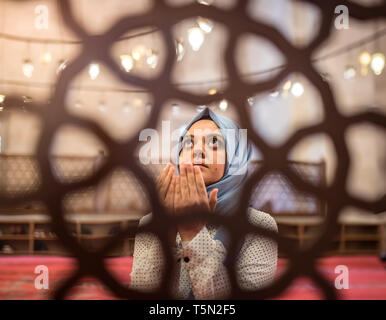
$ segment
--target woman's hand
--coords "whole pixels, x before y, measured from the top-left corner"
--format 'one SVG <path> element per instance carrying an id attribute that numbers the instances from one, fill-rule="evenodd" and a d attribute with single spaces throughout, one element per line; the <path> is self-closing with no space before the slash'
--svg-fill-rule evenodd
<path id="1" fill-rule="evenodd" d="M 162 170 L 157 180 L 156 184 L 160 200 L 162 204 L 166 209 L 169 213 L 173 213 L 174 199 L 174 186 L 173 182 L 174 168 L 171 163 L 168 163 L 166 167 Z"/>
<path id="2" fill-rule="evenodd" d="M 209 214 L 214 211 L 216 206 L 218 189 L 214 189 L 210 194 L 209 199 L 208 198 L 205 185 L 200 168 L 195 166 L 194 168 L 192 164 L 182 164 L 180 167 L 180 176 L 175 178 L 174 185 L 174 213 L 179 215 L 194 212 L 205 212 Z M 178 230 L 183 241 L 189 241 L 206 225 L 206 221 L 201 220 L 193 223 L 178 226 Z"/>
<path id="3" fill-rule="evenodd" d="M 156 184 L 159 196 L 161 203 L 165 208 L 169 214 L 174 214 L 174 204 L 175 188 L 175 184 L 176 176 L 174 176 L 174 168 L 171 163 L 168 163 L 166 167 L 162 170 L 157 180 Z M 169 229 L 168 236 L 168 241 L 170 246 L 174 246 L 176 240 L 177 228 L 174 227 Z"/>

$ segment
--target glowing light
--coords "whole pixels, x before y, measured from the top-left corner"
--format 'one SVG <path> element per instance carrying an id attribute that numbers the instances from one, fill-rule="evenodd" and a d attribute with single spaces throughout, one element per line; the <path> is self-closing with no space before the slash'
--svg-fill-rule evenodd
<path id="1" fill-rule="evenodd" d="M 269 97 L 275 98 L 279 96 L 279 91 L 277 90 L 273 90 L 275 91 L 271 91 L 269 95 L 271 96 Z"/>
<path id="2" fill-rule="evenodd" d="M 126 72 L 130 72 L 132 69 L 134 65 L 134 61 L 132 56 L 130 55 L 125 54 L 120 56 L 121 62 L 122 67 L 123 67 Z"/>
<path id="3" fill-rule="evenodd" d="M 299 82 L 295 82 L 297 83 L 294 83 L 291 89 L 291 93 L 296 97 L 298 97 L 302 96 L 304 92 L 304 88 L 302 84 Z"/>
<path id="4" fill-rule="evenodd" d="M 145 54 L 146 56 L 147 51 L 146 47 L 143 46 L 143 45 L 139 45 L 135 47 L 132 52 L 132 56 L 134 60 L 139 61 Z"/>
<path id="5" fill-rule="evenodd" d="M 157 52 L 156 52 L 152 50 L 151 50 L 149 55 L 146 60 L 147 63 L 152 69 L 156 68 L 156 67 L 158 63 L 158 56 Z"/>
<path id="6" fill-rule="evenodd" d="M 26 77 L 31 78 L 34 70 L 34 67 L 31 60 L 27 59 L 23 61 L 22 69 L 23 73 Z"/>
<path id="7" fill-rule="evenodd" d="M 196 1 L 200 4 L 209 6 L 210 5 L 213 3 L 213 0 L 198 0 Z"/>
<path id="8" fill-rule="evenodd" d="M 177 41 L 176 39 L 176 52 L 177 62 L 181 61 L 183 59 L 185 52 L 184 44 L 182 39 L 178 39 Z"/>
<path id="9" fill-rule="evenodd" d="M 348 80 L 355 78 L 356 74 L 356 71 L 354 67 L 350 65 L 346 66 L 346 68 L 344 72 L 344 77 L 347 81 Z"/>
<path id="10" fill-rule="evenodd" d="M 211 20 L 203 18 L 204 17 L 198 17 L 197 19 L 197 23 L 203 32 L 204 31 L 206 33 L 210 33 L 212 31 L 213 27 L 213 22 Z"/>
<path id="11" fill-rule="evenodd" d="M 359 57 L 359 61 L 361 65 L 361 74 L 363 75 L 367 75 L 368 71 L 368 67 L 371 62 L 371 56 L 369 52 L 365 51 L 366 52 L 362 52 Z"/>
<path id="12" fill-rule="evenodd" d="M 284 91 L 289 91 L 291 87 L 292 83 L 290 80 L 288 80 L 284 83 L 283 88 Z"/>
<path id="13" fill-rule="evenodd" d="M 98 76 L 100 72 L 99 64 L 95 63 L 91 63 L 89 67 L 89 75 L 92 80 L 95 80 Z"/>
<path id="14" fill-rule="evenodd" d="M 204 35 L 201 29 L 197 27 L 193 27 L 188 30 L 188 39 L 191 46 L 194 51 L 198 51 L 203 43 L 204 41 Z"/>
<path id="15" fill-rule="evenodd" d="M 217 93 L 217 90 L 213 88 L 208 91 L 209 95 L 213 95 Z"/>
<path id="16" fill-rule="evenodd" d="M 371 60 L 371 56 L 370 53 L 365 51 L 366 52 L 362 52 L 359 57 L 359 61 L 361 65 L 366 65 L 366 66 L 370 64 Z"/>
<path id="17" fill-rule="evenodd" d="M 43 54 L 41 58 L 41 60 L 43 64 L 47 64 L 51 62 L 52 60 L 52 56 L 50 52 L 47 52 Z"/>
<path id="18" fill-rule="evenodd" d="M 384 68 L 385 64 L 385 56 L 381 53 L 376 53 L 372 55 L 371 66 L 372 69 L 375 75 L 380 75 L 382 72 Z"/>
<path id="19" fill-rule="evenodd" d="M 137 109 L 138 108 L 143 106 L 143 100 L 140 98 L 135 98 L 134 101 L 134 105 Z"/>
<path id="20" fill-rule="evenodd" d="M 5 99 L 5 95 L 1 94 L 0 95 L 0 103 L 3 103 Z"/>
<path id="21" fill-rule="evenodd" d="M 255 103 L 255 99 L 252 95 L 251 97 L 248 97 L 247 100 L 248 104 L 252 107 Z"/>
<path id="22" fill-rule="evenodd" d="M 226 111 L 228 107 L 228 103 L 226 99 L 224 99 L 220 101 L 219 106 L 220 110 L 225 111 Z"/>

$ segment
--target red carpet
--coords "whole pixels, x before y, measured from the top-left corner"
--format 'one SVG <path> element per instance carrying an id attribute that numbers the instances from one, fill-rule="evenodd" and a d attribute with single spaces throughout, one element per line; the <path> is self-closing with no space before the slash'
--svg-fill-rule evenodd
<path id="1" fill-rule="evenodd" d="M 33 256 L 19 256 L 17 257 L 0 257 L 0 299 L 49 299 L 51 291 L 55 289 L 60 281 L 68 276 L 76 268 L 76 262 L 73 258 L 61 257 Z M 349 289 L 338 290 L 342 299 L 386 299 L 386 268 L 376 256 L 356 256 L 354 257 L 330 257 L 320 259 L 318 265 L 323 274 L 333 281 L 338 276 L 334 272 L 336 265 L 344 265 L 348 267 L 349 273 Z M 113 293 L 96 279 L 92 278 L 83 278 L 71 291 L 67 299 L 116 299 Z M 318 299 L 322 297 L 318 289 L 308 279 L 300 278 L 293 282 L 291 286 L 276 299 Z M 108 268 L 118 281 L 127 285 L 130 280 L 132 258 L 126 257 L 105 259 Z M 49 290 L 37 290 L 34 286 L 34 279 L 38 276 L 34 272 L 36 265 L 44 265 L 48 267 L 49 273 Z M 285 270 L 286 261 L 279 258 L 278 275 Z"/>

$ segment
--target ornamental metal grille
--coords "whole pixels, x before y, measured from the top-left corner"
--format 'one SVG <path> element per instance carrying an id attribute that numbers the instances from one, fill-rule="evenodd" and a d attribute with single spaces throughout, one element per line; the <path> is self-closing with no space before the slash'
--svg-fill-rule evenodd
<path id="1" fill-rule="evenodd" d="M 330 85 L 321 77 L 312 64 L 312 55 L 329 37 L 333 24 L 334 8 L 339 5 L 346 5 L 352 18 L 366 20 L 386 17 L 386 3 L 368 7 L 345 0 L 305 0 L 301 2 L 317 6 L 322 18 L 319 33 L 306 47 L 299 48 L 293 45 L 274 27 L 252 19 L 247 13 L 248 0 L 240 0 L 232 11 L 195 3 L 173 8 L 162 0 L 154 1 L 152 8 L 147 13 L 122 18 L 103 34 L 89 35 L 75 19 L 70 0 L 60 0 L 59 4 L 61 13 L 67 27 L 82 40 L 82 51 L 60 75 L 48 105 L 32 102 L 28 104 L 29 111 L 41 118 L 42 130 L 37 149 L 37 166 L 41 182 L 32 193 L 9 197 L 5 192 L 0 195 L 1 206 L 10 206 L 35 201 L 44 203 L 52 219 L 52 228 L 66 248 L 72 252 L 78 261 L 78 270 L 62 284 L 54 294 L 54 298 L 63 299 L 77 280 L 86 275 L 96 277 L 119 297 L 131 299 L 158 298 L 165 299 L 172 298 L 170 279 L 175 270 L 171 252 L 167 244 L 167 230 L 176 223 L 203 217 L 202 213 L 193 213 L 182 218 L 167 216 L 159 202 L 154 179 L 133 157 L 138 143 L 137 135 L 124 142 L 116 142 L 95 122 L 71 115 L 65 108 L 65 97 L 71 80 L 92 61 L 102 62 L 122 81 L 150 91 L 155 104 L 143 128 L 155 128 L 163 105 L 168 99 L 177 99 L 196 105 L 204 105 L 225 98 L 237 107 L 237 111 L 242 127 L 247 129 L 249 138 L 262 153 L 264 161 L 249 178 L 243 190 L 237 212 L 226 217 L 210 216 L 207 221 L 215 226 L 224 225 L 230 233 L 232 242 L 227 254 L 234 262 L 237 244 L 248 232 L 274 239 L 289 258 L 290 263 L 286 271 L 269 287 L 251 291 L 242 290 L 237 284 L 234 265 L 226 264 L 232 288 L 231 299 L 254 299 L 274 297 L 285 290 L 293 280 L 300 276 L 307 276 L 321 289 L 326 298 L 337 298 L 337 294 L 331 283 L 324 278 L 316 267 L 316 258 L 327 246 L 334 234 L 339 213 L 343 208 L 350 206 L 377 212 L 385 210 L 385 195 L 376 201 L 365 201 L 352 196 L 346 189 L 346 182 L 350 164 L 350 158 L 344 137 L 347 129 L 354 124 L 366 123 L 386 129 L 386 116 L 369 111 L 347 116 L 340 113 Z M 64 212 L 64 200 L 67 193 L 95 185 L 118 166 L 128 169 L 141 182 L 147 193 L 154 217 L 149 226 L 138 228 L 138 232 L 151 232 L 157 235 L 162 243 L 166 264 L 160 289 L 152 293 L 134 292 L 121 284 L 105 269 L 104 258 L 127 234 L 137 231 L 131 225 L 122 230 L 97 252 L 89 252 L 75 239 L 65 227 Z M 288 243 L 284 237 L 249 223 L 246 214 L 253 187 L 269 172 L 277 172 L 285 176 L 297 189 L 327 203 L 326 217 L 318 239 L 310 246 L 301 250 Z M 177 58 L 171 28 L 180 21 L 200 15 L 226 26 L 228 37 L 224 58 L 230 85 L 221 93 L 213 95 L 199 95 L 183 91 L 171 83 L 171 70 Z M 295 72 L 303 74 L 320 93 L 325 116 L 322 122 L 297 131 L 280 148 L 268 145 L 252 126 L 246 103 L 248 97 L 275 89 L 284 78 Z M 108 148 L 109 157 L 93 174 L 79 181 L 60 181 L 55 174 L 49 155 L 53 137 L 57 129 L 64 124 L 77 125 L 86 128 L 95 134 Z M 111 56 L 110 49 L 114 42 L 131 30 L 151 26 L 159 28 L 168 54 L 162 71 L 156 78 L 146 79 L 124 72 Z M 316 133 L 325 133 L 334 144 L 337 161 L 335 175 L 330 185 L 319 185 L 303 179 L 294 166 L 288 166 L 286 160 L 291 149 L 303 138 Z M 247 33 L 262 37 L 274 44 L 286 59 L 285 67 L 271 79 L 252 83 L 243 82 L 235 63 L 235 50 L 239 37 Z M 12 106 L 23 105 L 22 100 L 16 96 L 7 96 L 4 104 Z"/>

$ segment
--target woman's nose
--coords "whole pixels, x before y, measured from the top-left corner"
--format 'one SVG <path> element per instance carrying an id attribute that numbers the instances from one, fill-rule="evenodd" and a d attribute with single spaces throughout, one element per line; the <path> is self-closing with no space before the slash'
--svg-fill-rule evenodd
<path id="1" fill-rule="evenodd" d="M 193 154 L 194 161 L 195 160 L 201 160 L 205 159 L 205 155 L 204 146 L 202 143 L 198 143 L 194 145 Z"/>
<path id="2" fill-rule="evenodd" d="M 204 152 L 200 149 L 195 149 L 193 155 L 194 159 L 197 160 L 205 159 L 205 157 Z"/>

